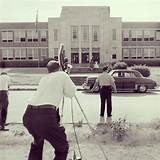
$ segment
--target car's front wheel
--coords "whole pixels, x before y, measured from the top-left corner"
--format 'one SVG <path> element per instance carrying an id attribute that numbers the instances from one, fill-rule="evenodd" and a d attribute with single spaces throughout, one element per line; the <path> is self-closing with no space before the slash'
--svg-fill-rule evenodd
<path id="1" fill-rule="evenodd" d="M 143 93 L 145 93 L 147 90 L 147 86 L 143 85 L 139 85 L 138 88 L 138 92 Z"/>

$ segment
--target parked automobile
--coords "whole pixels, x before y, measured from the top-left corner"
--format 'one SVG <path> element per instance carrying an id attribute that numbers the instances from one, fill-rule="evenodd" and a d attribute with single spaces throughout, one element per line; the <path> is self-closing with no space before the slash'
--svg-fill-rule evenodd
<path id="1" fill-rule="evenodd" d="M 113 70 L 108 73 L 113 76 L 115 80 L 116 88 L 117 86 L 117 91 L 132 91 L 144 93 L 145 92 L 149 89 L 153 89 L 157 86 L 156 82 L 148 78 L 144 77 L 143 77 L 141 73 L 135 70 L 120 69 L 116 70 Z M 97 77 L 98 76 L 89 76 L 85 81 L 83 85 L 82 85 L 85 90 L 90 90 L 93 86 Z M 98 85 L 94 92 L 98 92 L 99 90 L 99 86 Z"/>

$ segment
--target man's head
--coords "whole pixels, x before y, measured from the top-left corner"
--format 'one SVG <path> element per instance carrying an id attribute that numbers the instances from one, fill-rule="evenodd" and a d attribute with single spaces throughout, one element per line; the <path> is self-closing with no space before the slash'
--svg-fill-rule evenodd
<path id="1" fill-rule="evenodd" d="M 47 65 L 47 69 L 49 73 L 53 72 L 58 71 L 60 66 L 58 62 L 59 61 L 52 60 L 50 61 L 49 61 Z"/>

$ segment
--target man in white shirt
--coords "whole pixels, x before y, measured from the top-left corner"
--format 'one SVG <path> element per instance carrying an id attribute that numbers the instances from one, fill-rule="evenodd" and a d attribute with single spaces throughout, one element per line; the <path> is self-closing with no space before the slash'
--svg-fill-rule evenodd
<path id="1" fill-rule="evenodd" d="M 5 125 L 7 117 L 8 105 L 9 101 L 8 103 L 8 90 L 10 82 L 10 79 L 6 72 L 2 72 L 0 76 L 0 130 L 3 130 L 1 131 L 5 130 Z"/>
<path id="2" fill-rule="evenodd" d="M 107 120 L 110 121 L 111 121 L 112 113 L 112 88 L 113 88 L 115 93 L 117 92 L 114 78 L 110 75 L 108 73 L 108 68 L 107 66 L 103 68 L 103 73 L 97 77 L 96 81 L 92 89 L 91 90 L 92 93 L 98 84 L 100 88 L 101 110 L 100 108 L 100 124 L 105 122 L 104 116 L 105 108 L 106 108 L 105 105 L 107 100 Z"/>
<path id="3" fill-rule="evenodd" d="M 42 160 L 43 146 L 44 140 L 46 140 L 54 147 L 55 151 L 55 156 L 54 160 L 66 160 L 68 152 L 69 147 L 64 127 L 60 126 L 59 122 L 59 117 L 57 111 L 59 105 L 64 95 L 71 98 L 75 95 L 76 91 L 76 87 L 72 81 L 67 73 L 63 72 L 64 71 L 59 71 L 59 63 L 53 60 L 48 62 L 47 67 L 49 74 L 42 78 L 39 83 L 37 90 L 33 96 L 29 101 L 29 103 L 25 113 L 23 117 L 23 122 L 24 126 L 28 129 L 29 133 L 34 137 L 34 141 L 31 145 L 31 147 L 29 155 L 28 160 Z"/>

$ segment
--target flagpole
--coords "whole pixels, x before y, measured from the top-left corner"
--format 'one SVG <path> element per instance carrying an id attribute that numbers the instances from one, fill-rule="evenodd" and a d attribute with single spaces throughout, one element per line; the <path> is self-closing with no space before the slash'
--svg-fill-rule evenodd
<path id="1" fill-rule="evenodd" d="M 40 45 L 39 39 L 40 41 L 39 37 L 39 33 L 38 20 L 38 10 L 37 8 L 36 14 L 36 18 L 35 25 L 36 33 L 38 37 L 38 63 L 37 61 L 38 65 L 38 69 L 39 67 L 39 59 L 40 57 L 39 54 L 40 56 L 39 51 L 39 43 Z"/>

